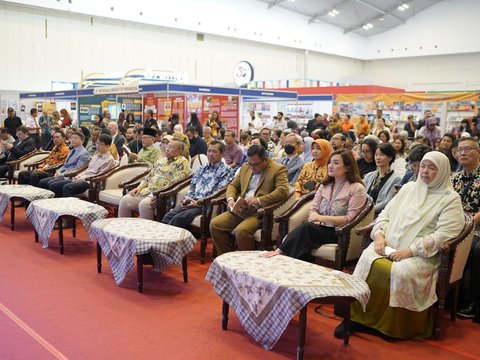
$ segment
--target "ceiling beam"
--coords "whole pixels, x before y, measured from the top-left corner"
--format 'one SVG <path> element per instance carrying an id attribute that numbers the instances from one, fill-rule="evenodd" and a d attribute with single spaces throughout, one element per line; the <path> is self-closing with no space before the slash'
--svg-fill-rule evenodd
<path id="1" fill-rule="evenodd" d="M 344 31 L 344 34 L 355 31 L 361 28 L 366 24 L 368 23 L 372 23 L 376 22 L 380 19 L 385 16 L 389 16 L 398 20 L 405 24 L 406 22 L 405 20 L 399 17 L 392 13 L 395 9 L 397 9 L 399 5 L 394 6 L 389 9 L 385 10 L 383 10 L 373 5 L 368 3 L 363 0 L 352 0 L 354 1 L 365 6 L 367 6 L 375 10 L 381 14 L 379 15 L 371 18 L 361 23 L 359 23 L 349 28 Z"/>
<path id="2" fill-rule="evenodd" d="M 270 9 L 284 1 L 286 0 L 274 0 L 274 1 L 268 4 L 268 9 Z"/>
<path id="3" fill-rule="evenodd" d="M 345 0 L 340 3 L 322 12 L 318 13 L 317 13 L 309 18 L 308 21 L 309 26 L 311 24 L 316 20 L 326 15 L 331 11 L 334 9 L 338 10 L 354 0 Z"/>

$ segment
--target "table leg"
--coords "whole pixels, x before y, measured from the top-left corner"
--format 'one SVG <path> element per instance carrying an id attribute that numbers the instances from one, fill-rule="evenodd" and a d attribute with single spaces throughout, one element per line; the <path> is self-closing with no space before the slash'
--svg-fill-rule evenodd
<path id="1" fill-rule="evenodd" d="M 137 258 L 137 284 L 138 292 L 143 293 L 143 259 L 142 255 L 138 255 Z"/>
<path id="2" fill-rule="evenodd" d="M 12 197 L 11 202 L 11 231 L 14 231 L 15 223 L 15 201 Z"/>
<path id="3" fill-rule="evenodd" d="M 299 325 L 298 334 L 297 355 L 297 360 L 301 360 L 303 359 L 304 351 L 304 347 L 306 334 L 307 312 L 307 305 L 300 310 Z"/>
<path id="4" fill-rule="evenodd" d="M 58 232 L 59 236 L 60 254 L 64 254 L 64 250 L 63 233 L 63 218 L 61 215 L 57 220 Z"/>
<path id="5" fill-rule="evenodd" d="M 39 235 L 38 237 L 38 233 L 35 229 L 34 231 L 35 235 L 35 242 L 38 243 Z"/>
<path id="6" fill-rule="evenodd" d="M 75 239 L 76 235 L 76 219 L 74 216 L 72 219 L 72 235 Z"/>
<path id="7" fill-rule="evenodd" d="M 223 301 L 222 308 L 222 328 L 223 330 L 227 330 L 228 320 L 229 308 L 229 304 L 225 301 Z"/>
<path id="8" fill-rule="evenodd" d="M 350 328 L 350 310 L 351 304 L 349 303 L 347 304 L 345 304 L 344 311 L 344 321 L 343 319 L 344 325 L 344 344 L 347 345 L 349 344 Z"/>
<path id="9" fill-rule="evenodd" d="M 96 249 L 97 255 L 97 273 L 101 273 L 102 267 L 102 251 L 99 243 L 97 239 Z"/>
<path id="10" fill-rule="evenodd" d="M 185 256 L 182 260 L 182 266 L 184 282 L 187 283 L 188 281 L 187 263 L 187 256 Z"/>

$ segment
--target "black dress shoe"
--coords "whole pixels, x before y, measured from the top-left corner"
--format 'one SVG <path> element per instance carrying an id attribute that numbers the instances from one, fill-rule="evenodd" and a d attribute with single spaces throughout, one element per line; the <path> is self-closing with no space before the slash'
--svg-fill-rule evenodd
<path id="1" fill-rule="evenodd" d="M 14 207 L 14 208 L 18 208 L 23 207 L 25 206 L 25 202 L 23 201 L 18 201 L 20 202 L 15 202 Z"/>
<path id="2" fill-rule="evenodd" d="M 466 306 L 457 311 L 457 315 L 460 317 L 465 318 L 474 318 L 475 314 L 476 306 L 475 302 L 471 302 Z"/>
<path id="3" fill-rule="evenodd" d="M 343 339 L 344 337 L 345 326 L 344 325 L 344 321 L 343 321 L 335 328 L 334 333 L 334 337 L 339 339 Z M 356 330 L 358 326 L 357 327 L 358 324 L 352 321 L 350 321 L 350 328 L 349 335 L 350 335 Z"/>

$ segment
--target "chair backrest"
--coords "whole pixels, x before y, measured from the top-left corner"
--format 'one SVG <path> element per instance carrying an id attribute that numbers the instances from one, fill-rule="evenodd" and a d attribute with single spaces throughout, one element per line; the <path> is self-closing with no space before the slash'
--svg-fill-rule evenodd
<path id="1" fill-rule="evenodd" d="M 29 155 L 31 156 L 26 156 L 23 160 L 19 162 L 18 167 L 18 171 L 22 171 L 27 170 L 27 164 L 38 162 L 47 158 L 50 154 L 50 152 L 36 152 Z"/>
<path id="2" fill-rule="evenodd" d="M 133 179 L 137 176 L 143 173 L 147 174 L 150 169 L 150 165 L 146 163 L 137 163 L 133 164 L 129 164 L 121 166 L 113 170 L 107 178 L 105 182 L 104 189 L 119 189 L 119 184 L 123 182 L 127 182 Z"/>
<path id="3" fill-rule="evenodd" d="M 351 222 L 357 222 L 355 226 L 350 229 L 350 238 L 349 245 L 346 256 L 346 261 L 354 260 L 359 258 L 363 250 L 362 245 L 363 236 L 357 235 L 355 230 L 363 227 L 367 225 L 373 221 L 375 215 L 375 211 L 373 199 L 368 196 L 364 207 Z"/>
<path id="4" fill-rule="evenodd" d="M 206 164 L 208 163 L 208 159 L 206 155 L 202 154 L 198 154 L 194 156 L 191 161 L 191 169 L 193 175 L 201 166 Z"/>
<path id="5" fill-rule="evenodd" d="M 294 205 L 297 199 L 296 200 L 295 192 L 291 192 L 287 200 L 280 206 L 273 211 L 273 217 L 283 214 L 283 213 Z M 276 222 L 273 223 L 272 232 L 272 240 L 276 241 L 279 235 L 279 224 Z M 305 218 L 308 218 L 308 210 L 307 213 L 307 217 Z"/>
<path id="6" fill-rule="evenodd" d="M 460 280 L 463 276 L 464 269 L 468 258 L 472 243 L 474 234 L 474 225 L 473 220 L 471 216 L 465 213 L 465 224 L 464 228 L 457 238 L 456 238 L 446 243 L 451 246 L 450 259 L 450 274 L 448 282 L 450 284 L 454 283 Z"/>
<path id="7" fill-rule="evenodd" d="M 175 204 L 178 205 L 185 197 L 188 191 L 190 186 L 190 182 L 187 182 L 180 188 L 176 194 L 176 200 Z"/>

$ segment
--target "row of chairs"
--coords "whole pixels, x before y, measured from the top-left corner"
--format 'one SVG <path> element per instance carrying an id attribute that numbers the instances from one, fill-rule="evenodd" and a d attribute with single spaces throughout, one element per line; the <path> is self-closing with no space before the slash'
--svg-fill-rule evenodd
<path id="1" fill-rule="evenodd" d="M 312 251 L 312 255 L 319 264 L 342 271 L 346 266 L 353 265 L 359 258 L 363 250 L 370 242 L 370 233 L 373 227 L 374 211 L 373 201 L 369 196 L 364 206 L 357 216 L 344 226 L 336 228 L 337 244 L 328 244 Z M 446 294 L 449 289 L 454 288 L 453 300 L 450 318 L 455 320 L 460 284 L 472 241 L 474 224 L 470 215 L 465 214 L 466 224 L 460 235 L 444 243 L 440 250 L 441 262 L 437 287 L 438 300 L 435 306 L 435 325 L 434 338 L 439 338 L 441 313 L 444 308 Z M 261 226 L 255 234 L 257 250 L 266 250 L 278 246 L 288 233 L 306 221 L 309 209 L 314 197 L 314 191 L 296 200 L 293 191 L 286 200 L 258 210 Z M 117 211 L 121 197 L 138 185 L 142 178 L 150 171 L 151 167 L 145 163 L 134 163 L 120 166 L 106 173 L 91 179 L 90 188 L 82 197 L 103 206 Z M 200 241 L 200 262 L 205 263 L 207 241 L 210 236 L 209 227 L 212 217 L 226 211 L 225 188 L 201 201 L 202 214 L 195 219 L 188 228 Z M 167 212 L 181 202 L 187 193 L 192 177 L 190 176 L 153 195 L 157 197 L 157 206 L 155 220 L 160 221 Z M 13 165 L 9 179 L 11 183 L 17 179 L 19 171 L 36 168 L 48 154 L 48 152 L 36 152 L 10 163 Z M 192 162 L 192 171 L 196 169 L 207 161 L 206 157 L 193 157 Z M 215 248 L 211 253 L 215 257 Z"/>

